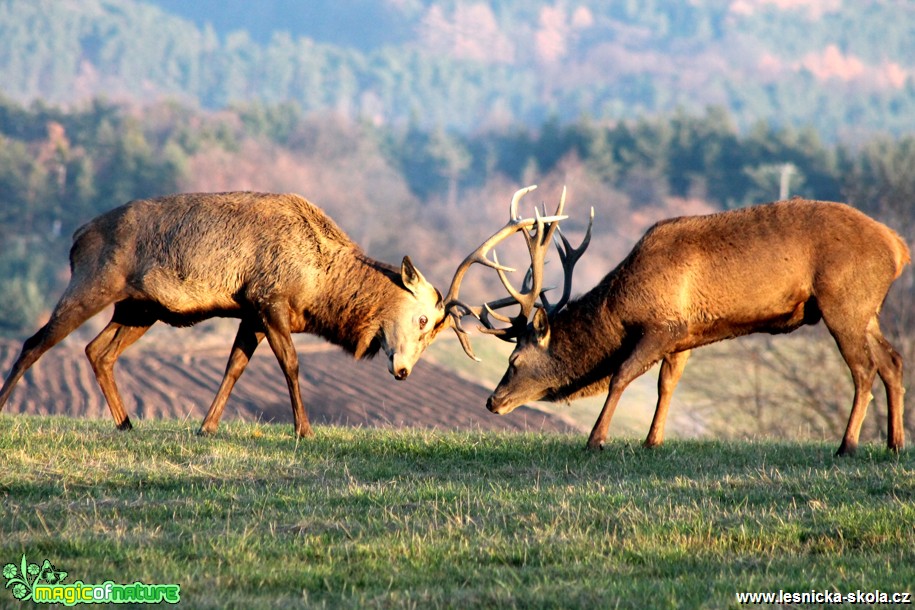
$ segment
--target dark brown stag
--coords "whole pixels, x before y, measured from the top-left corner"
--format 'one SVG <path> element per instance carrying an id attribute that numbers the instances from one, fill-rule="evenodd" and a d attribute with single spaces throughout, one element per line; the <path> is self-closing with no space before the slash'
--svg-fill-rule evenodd
<path id="1" fill-rule="evenodd" d="M 511 326 L 496 330 L 490 308 L 451 307 L 454 318 L 470 313 L 482 319 L 487 331 L 517 342 L 506 373 L 486 403 L 490 411 L 503 414 L 530 400 L 566 401 L 607 391 L 607 399 L 587 442 L 590 449 L 602 448 L 617 401 L 628 384 L 657 362 L 661 362 L 656 411 L 644 445 L 661 445 L 670 399 L 692 348 L 752 333 L 785 333 L 824 320 L 849 368 L 856 388 L 851 413 L 838 455 L 854 454 L 876 374 L 883 380 L 888 400 L 888 449 L 898 452 L 904 445 L 902 359 L 881 333 L 878 317 L 887 292 L 911 257 L 907 246 L 895 232 L 845 204 L 796 199 L 710 215 L 676 218 L 657 223 L 642 237 L 629 255 L 594 288 L 576 300 L 567 301 L 573 263 L 582 252 L 557 243 L 566 276 L 565 291 L 555 307 L 540 298 L 542 263 L 555 223 L 542 224 L 528 235 L 532 260 L 530 278 L 520 292 L 511 287 L 500 269 L 500 276 L 521 310 L 515 318 L 498 317 Z M 507 234 L 504 228 L 465 261 L 450 292 L 455 295 L 465 268 L 480 259 Z"/>
<path id="2" fill-rule="evenodd" d="M 298 437 L 313 434 L 299 393 L 297 356 L 290 333 L 307 332 L 323 337 L 361 359 L 384 351 L 390 373 L 403 380 L 437 333 L 447 326 L 442 296 L 405 257 L 399 269 L 369 258 L 320 209 L 295 194 L 234 193 L 173 195 L 157 199 L 134 201 L 95 218 L 76 232 L 70 254 L 71 280 L 46 325 L 26 341 L 0 392 L 0 410 L 24 372 L 45 352 L 94 315 L 114 303 L 113 319 L 85 349 L 118 429 L 132 428 L 112 373 L 117 358 L 158 320 L 174 326 L 188 326 L 212 317 L 233 317 L 241 320 L 222 382 L 199 432 L 214 433 L 229 395 L 259 343 L 266 337 L 286 377 Z"/>

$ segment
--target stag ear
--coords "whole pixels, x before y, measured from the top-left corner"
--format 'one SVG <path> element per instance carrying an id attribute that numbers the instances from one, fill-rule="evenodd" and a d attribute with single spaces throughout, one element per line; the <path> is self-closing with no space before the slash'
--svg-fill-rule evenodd
<path id="1" fill-rule="evenodd" d="M 542 348 L 547 348 L 550 340 L 550 332 L 548 316 L 544 308 L 536 307 L 532 322 L 533 333 L 533 337 L 537 344 Z"/>
<path id="2" fill-rule="evenodd" d="M 420 286 L 427 282 L 425 278 L 413 264 L 409 256 L 404 256 L 401 269 L 401 276 L 404 287 L 413 294 L 416 295 Z"/>

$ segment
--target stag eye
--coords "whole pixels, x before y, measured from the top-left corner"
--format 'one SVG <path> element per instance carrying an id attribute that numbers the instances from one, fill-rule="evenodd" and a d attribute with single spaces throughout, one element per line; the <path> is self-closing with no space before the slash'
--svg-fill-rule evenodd
<path id="1" fill-rule="evenodd" d="M 428 323 L 428 319 L 425 315 L 421 315 L 418 320 L 420 329 L 424 329 Z"/>

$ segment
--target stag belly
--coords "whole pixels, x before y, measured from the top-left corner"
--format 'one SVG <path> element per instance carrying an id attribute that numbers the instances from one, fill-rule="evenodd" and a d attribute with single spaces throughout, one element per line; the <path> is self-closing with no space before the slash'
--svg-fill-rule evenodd
<path id="1" fill-rule="evenodd" d="M 678 337 L 677 344 L 678 349 L 687 349 L 731 338 L 757 333 L 781 334 L 791 332 L 804 325 L 814 324 L 820 320 L 821 313 L 811 286 L 805 282 L 794 281 L 785 275 L 760 279 L 763 273 L 742 274 L 730 269 L 720 269 L 720 276 L 710 273 L 693 275 L 683 274 L 677 290 L 668 292 L 668 305 L 673 315 L 668 317 L 673 334 Z"/>
<path id="2" fill-rule="evenodd" d="M 174 273 L 160 269 L 155 269 L 130 282 L 131 301 L 143 304 L 145 310 L 157 319 L 174 326 L 189 326 L 213 317 L 240 317 L 243 308 L 229 287 L 214 286 L 211 282 L 197 278 L 181 277 Z"/>
<path id="3" fill-rule="evenodd" d="M 686 326 L 686 337 L 679 349 L 687 349 L 731 338 L 757 333 L 780 334 L 789 333 L 805 325 L 817 324 L 822 316 L 815 297 L 808 294 L 798 294 L 776 303 L 752 303 L 753 307 L 739 308 L 723 312 L 702 312 L 690 319 Z"/>

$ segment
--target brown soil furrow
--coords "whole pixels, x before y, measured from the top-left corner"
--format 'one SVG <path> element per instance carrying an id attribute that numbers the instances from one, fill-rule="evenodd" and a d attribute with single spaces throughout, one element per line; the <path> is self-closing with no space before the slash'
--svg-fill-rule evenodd
<path id="1" fill-rule="evenodd" d="M 183 417 L 183 412 L 177 408 L 178 385 L 172 385 L 169 378 L 160 374 L 161 364 L 150 358 L 132 358 L 124 357 L 119 362 L 121 369 L 119 383 L 129 415 L 142 419 L 152 419 L 164 417 L 171 413 L 176 417 Z"/>
<path id="2" fill-rule="evenodd" d="M 223 375 L 224 367 L 217 367 L 221 370 L 217 372 L 216 359 L 212 357 L 203 360 L 187 356 L 175 358 L 156 354 L 155 359 L 159 366 L 158 373 L 171 384 L 175 384 L 179 387 L 192 391 L 194 395 L 203 394 L 215 394 Z"/>
<path id="3" fill-rule="evenodd" d="M 67 412 L 61 408 L 61 403 L 66 402 L 67 394 L 64 394 L 63 378 L 58 374 L 60 367 L 60 354 L 55 354 L 54 356 L 44 359 L 31 368 L 25 375 L 24 379 L 34 390 L 35 402 L 29 405 L 41 414 L 47 414 L 56 410 Z"/>
<path id="4" fill-rule="evenodd" d="M 225 362 L 221 362 L 218 356 L 214 355 L 205 358 L 201 358 L 197 356 L 192 355 L 180 358 L 182 374 L 189 376 L 196 380 L 202 387 L 215 393 L 219 386 L 225 372 Z"/>
<path id="5" fill-rule="evenodd" d="M 86 417 L 102 417 L 109 412 L 91 366 L 86 358 L 65 357 L 57 360 L 60 364 L 60 391 L 69 393 L 69 399 L 66 403 L 59 406 L 70 414 Z"/>
<path id="6" fill-rule="evenodd" d="M 283 422 L 292 422 L 289 394 L 282 371 L 272 354 L 268 351 L 253 357 L 246 370 L 237 383 L 226 407 L 226 413 L 244 414 L 244 419 Z M 308 382 L 300 374 L 300 386 L 306 408 L 310 406 L 308 396 Z"/>
<path id="7" fill-rule="evenodd" d="M 19 354 L 19 349 L 18 345 L 11 342 L 0 343 L 0 367 L 5 375 L 11 367 L 15 358 Z"/>
<path id="8" fill-rule="evenodd" d="M 301 392 L 310 418 L 315 424 L 463 429 L 539 430 L 568 431 L 574 429 L 560 417 L 523 407 L 506 417 L 493 416 L 484 407 L 488 391 L 479 385 L 461 379 L 430 362 L 421 361 L 408 379 L 399 383 L 391 377 L 383 360 L 357 362 L 337 348 L 319 349 L 309 346 L 299 352 Z M 115 375 L 130 417 L 202 419 L 215 394 L 224 371 L 228 350 L 190 348 L 180 352 L 139 350 L 126 354 L 118 363 Z M 108 411 L 82 349 L 60 346 L 48 352 L 28 375 L 28 383 L 21 383 L 13 392 L 8 408 L 9 412 L 58 413 L 108 418 Z M 269 349 L 258 350 L 230 396 L 223 418 L 284 423 L 292 423 L 287 386 L 279 366 Z M 0 360 L 7 370 L 18 353 L 20 343 L 0 341 Z"/>

